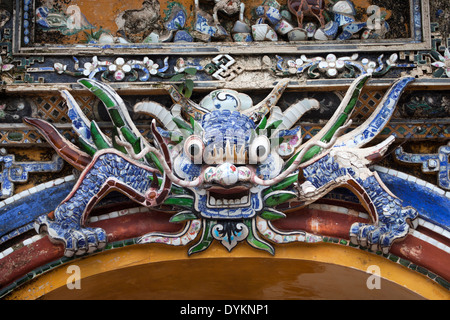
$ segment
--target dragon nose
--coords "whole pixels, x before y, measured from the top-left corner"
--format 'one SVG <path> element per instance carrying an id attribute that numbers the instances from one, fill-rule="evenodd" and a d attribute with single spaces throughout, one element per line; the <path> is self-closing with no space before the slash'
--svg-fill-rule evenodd
<path id="1" fill-rule="evenodd" d="M 237 167 L 233 164 L 229 163 L 224 163 L 217 167 L 209 167 L 205 170 L 204 174 L 206 182 L 216 182 L 223 185 L 227 186 L 232 185 L 240 181 L 249 181 L 251 174 L 250 169 L 244 166 Z"/>
<path id="2" fill-rule="evenodd" d="M 232 185 L 236 183 L 239 179 L 239 175 L 237 167 L 234 165 L 229 163 L 225 163 L 217 167 L 216 174 L 216 181 L 221 184 L 224 185 Z"/>

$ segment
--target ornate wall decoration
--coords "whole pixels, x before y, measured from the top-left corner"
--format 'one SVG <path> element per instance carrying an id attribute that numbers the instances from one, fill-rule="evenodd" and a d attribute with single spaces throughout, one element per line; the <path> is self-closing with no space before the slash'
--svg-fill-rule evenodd
<path id="1" fill-rule="evenodd" d="M 413 63 L 397 63 L 398 58 L 398 54 L 392 54 L 388 59 L 384 60 L 384 55 L 380 55 L 376 61 L 372 61 L 366 58 L 358 59 L 358 54 L 355 54 L 350 57 L 341 57 L 337 58 L 334 54 L 330 53 L 325 58 L 320 57 L 309 58 L 303 55 L 299 59 L 286 61 L 287 67 L 283 66 L 284 62 L 283 57 L 277 56 L 277 72 L 281 75 L 287 75 L 307 73 L 308 77 L 313 79 L 320 78 L 322 75 L 329 78 L 334 78 L 344 71 L 348 71 L 342 77 L 354 78 L 358 75 L 370 73 L 374 76 L 381 76 L 385 74 L 392 68 L 398 67 L 401 68 L 413 68 L 417 66 Z"/>
<path id="2" fill-rule="evenodd" d="M 387 0 L 253 0 L 245 1 L 161 0 L 99 1 L 63 0 L 15 0 L 0 4 L 0 79 L 0 297 L 22 290 L 20 286 L 70 261 L 122 247 L 159 243 L 182 247 L 187 257 L 207 255 L 218 250 L 231 257 L 247 247 L 252 254 L 274 258 L 288 246 L 319 248 L 318 243 L 341 246 L 378 255 L 422 275 L 441 288 L 449 289 L 450 238 L 449 113 L 449 54 L 450 40 L 445 23 L 449 9 L 436 0 L 391 1 Z"/>
<path id="3" fill-rule="evenodd" d="M 184 233 L 175 235 L 148 234 L 140 242 L 157 242 L 187 244 L 181 239 L 195 230 L 202 233 L 200 241 L 189 249 L 190 253 L 206 250 L 213 239 L 220 240 L 230 251 L 239 241 L 246 240 L 252 246 L 274 253 L 272 246 L 259 237 L 257 219 L 266 221 L 274 234 L 284 238 L 315 242 L 317 237 L 306 233 L 284 235 L 271 226 L 270 220 L 285 216 L 271 207 L 296 197 L 306 205 L 318 199 L 337 186 L 345 185 L 358 195 L 372 217 L 374 225 L 354 224 L 349 233 L 353 242 L 388 252 L 393 241 L 404 237 L 408 232 L 408 223 L 417 219 L 417 212 L 412 208 L 403 208 L 365 166 L 374 159 L 382 155 L 387 146 L 393 142 L 393 136 L 373 148 L 359 149 L 378 134 L 391 117 L 398 98 L 412 78 L 401 79 L 388 91 L 374 115 L 362 125 L 343 137 L 339 137 L 348 125 L 348 118 L 356 103 L 356 99 L 369 76 L 363 75 L 354 82 L 327 126 L 306 143 L 302 144 L 298 132 L 300 128 L 291 127 L 309 108 L 317 108 L 317 103 L 312 100 L 302 101 L 282 112 L 275 105 L 288 83 L 282 81 L 265 100 L 254 106 L 250 97 L 228 90 L 213 90 L 198 106 L 172 90 L 171 95 L 177 107 L 170 114 L 160 105 L 149 102 L 144 105 L 165 126 L 159 129 L 152 123 L 153 144 L 148 143 L 132 123 L 122 100 L 111 88 L 93 80 L 79 80 L 103 101 L 117 130 L 117 134 L 110 139 L 103 134 L 94 121 L 87 120 L 70 94 L 64 91 L 74 129 L 78 134 L 82 149 L 76 148 L 59 135 L 49 124 L 36 119 L 25 120 L 41 131 L 65 160 L 84 171 L 68 198 L 49 216 L 41 216 L 36 224 L 37 232 L 43 225 L 52 238 L 65 242 L 67 256 L 78 255 L 101 248 L 106 244 L 106 235 L 103 230 L 87 228 L 84 224 L 96 202 L 111 190 L 118 190 L 143 206 L 157 206 L 167 202 L 187 208 L 172 217 L 172 221 L 189 221 Z M 190 124 L 181 119 L 183 114 L 192 120 Z"/>

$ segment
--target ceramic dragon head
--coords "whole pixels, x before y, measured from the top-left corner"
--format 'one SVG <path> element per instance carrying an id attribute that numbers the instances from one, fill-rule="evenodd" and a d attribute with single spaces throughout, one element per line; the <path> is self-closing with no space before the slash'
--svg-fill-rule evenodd
<path id="1" fill-rule="evenodd" d="M 46 229 L 52 238 L 66 243 L 66 255 L 82 254 L 102 248 L 107 241 L 107 236 L 101 228 L 90 228 L 85 224 L 90 211 L 101 198 L 111 190 L 120 191 L 134 201 L 148 207 L 170 204 L 181 209 L 171 218 L 171 222 L 185 222 L 185 228 L 179 234 L 163 234 L 153 233 L 142 236 L 138 242 L 161 242 L 174 245 L 185 245 L 200 236 L 198 242 L 189 249 L 189 254 L 205 250 L 215 238 L 229 250 L 245 239 L 253 247 L 275 253 L 272 244 L 264 239 L 281 243 L 295 241 L 318 242 L 322 237 L 301 231 L 285 233 L 273 227 L 271 220 L 285 217 L 284 213 L 275 209 L 276 205 L 294 199 L 305 206 L 319 199 L 334 188 L 341 186 L 348 187 L 357 195 L 372 218 L 372 224 L 355 223 L 349 231 L 352 241 L 359 244 L 388 250 L 393 241 L 405 237 L 418 213 L 412 208 L 404 208 L 380 180 L 367 166 L 393 142 L 392 137 L 378 145 L 368 148 L 360 148 L 378 134 L 389 120 L 401 93 L 412 78 L 401 78 L 389 90 L 373 115 L 359 127 L 343 135 L 351 123 L 350 116 L 362 88 L 369 76 L 363 75 L 354 81 L 334 115 L 317 135 L 303 143 L 300 128 L 296 123 L 306 111 L 320 106 L 316 100 L 307 99 L 300 101 L 283 111 L 276 104 L 289 82 L 281 80 L 268 96 L 256 105 L 248 95 L 227 89 L 215 90 L 202 99 L 198 104 L 184 97 L 172 86 L 167 89 L 174 103 L 170 110 L 155 102 L 143 102 L 135 105 L 135 111 L 151 115 L 154 119 L 151 126 L 153 141 L 146 140 L 133 123 L 121 98 L 108 86 L 94 80 L 85 79 L 78 81 L 103 101 L 115 127 L 111 137 L 105 135 L 94 121 L 89 121 L 82 113 L 72 96 L 66 90 L 61 93 L 67 100 L 74 130 L 78 133 L 80 149 L 61 137 L 52 126 L 39 119 L 25 119 L 28 123 L 37 127 L 63 158 L 83 172 L 69 196 L 49 215 L 40 217 L 36 222 L 36 230 Z"/>

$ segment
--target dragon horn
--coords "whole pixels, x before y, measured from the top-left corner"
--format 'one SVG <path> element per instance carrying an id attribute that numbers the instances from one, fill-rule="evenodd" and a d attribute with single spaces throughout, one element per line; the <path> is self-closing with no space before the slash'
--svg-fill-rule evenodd
<path id="1" fill-rule="evenodd" d="M 403 77 L 396 81 L 385 94 L 382 100 L 379 104 L 376 109 L 366 121 L 357 128 L 346 134 L 338 138 L 336 143 L 336 147 L 343 146 L 351 147 L 356 146 L 361 146 L 366 144 L 369 142 L 380 133 L 391 118 L 401 95 L 409 83 L 413 82 L 415 77 Z"/>
<path id="2" fill-rule="evenodd" d="M 51 124 L 45 121 L 46 120 L 24 117 L 23 120 L 26 123 L 33 126 L 44 136 L 47 141 L 60 156 L 66 161 L 78 170 L 82 171 L 90 163 L 92 159 L 89 154 L 85 153 L 60 134 L 56 128 Z"/>
<path id="3" fill-rule="evenodd" d="M 173 102 L 181 107 L 181 111 L 184 112 L 187 119 L 191 117 L 196 120 L 200 120 L 203 114 L 210 112 L 203 108 L 189 99 L 179 92 L 175 86 L 171 85 L 166 89 L 171 97 Z"/>
<path id="4" fill-rule="evenodd" d="M 120 139 L 128 142 L 133 145 L 137 152 L 139 152 L 149 145 L 148 141 L 143 137 L 132 121 L 124 102 L 120 96 L 109 86 L 95 80 L 89 79 L 81 79 L 77 81 L 84 86 L 97 96 L 104 104 L 114 125 L 115 125 L 118 130 Z M 152 152 L 145 157 L 145 161 L 150 165 L 152 161 L 157 166 L 159 170 L 163 170 Z"/>
<path id="5" fill-rule="evenodd" d="M 270 112 L 271 108 L 275 106 L 284 91 L 289 83 L 289 79 L 284 79 L 277 83 L 277 84 L 266 98 L 259 103 L 253 107 L 242 112 L 242 114 L 249 116 L 257 124 L 266 114 Z"/>
<path id="6" fill-rule="evenodd" d="M 338 130 L 340 128 L 346 124 L 350 118 L 351 114 L 355 107 L 362 89 L 364 85 L 371 75 L 369 74 L 364 74 L 355 79 L 338 107 L 332 117 L 322 129 L 313 137 L 307 143 L 323 142 L 327 143 L 334 137 Z M 302 163 L 311 159 L 321 151 L 321 147 L 317 144 L 316 144 L 306 152 L 301 162 Z M 297 157 L 306 144 L 301 144 L 296 150 L 294 156 L 289 159 L 285 167 L 288 167 Z"/>
<path id="7" fill-rule="evenodd" d="M 82 85 L 88 89 L 95 95 L 103 102 L 110 116 L 113 123 L 119 130 L 123 127 L 127 127 L 129 129 L 138 137 L 141 135 L 138 129 L 137 129 L 132 121 L 124 102 L 120 96 L 109 86 L 95 80 L 91 79 L 81 79 L 77 81 Z"/>
<path id="8" fill-rule="evenodd" d="M 67 90 L 62 90 L 60 93 L 65 100 L 68 108 L 68 115 L 72 122 L 72 127 L 77 134 L 84 139 L 84 141 L 94 147 L 94 142 L 92 139 L 92 135 L 90 130 L 91 122 L 87 118 L 74 98 Z"/>

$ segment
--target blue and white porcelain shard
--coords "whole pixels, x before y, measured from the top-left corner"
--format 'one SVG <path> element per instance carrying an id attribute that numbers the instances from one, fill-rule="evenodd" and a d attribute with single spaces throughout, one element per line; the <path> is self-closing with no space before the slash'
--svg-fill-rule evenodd
<path id="1" fill-rule="evenodd" d="M 367 26 L 367 23 L 365 22 L 355 22 L 344 26 L 343 29 L 343 30 L 353 34 L 358 32 L 360 31 Z"/>
<path id="2" fill-rule="evenodd" d="M 85 142 L 92 146 L 94 145 L 91 134 L 90 127 L 91 123 L 86 117 L 73 97 L 67 90 L 62 90 L 61 93 L 62 97 L 66 100 L 68 108 L 68 115 L 72 122 L 72 127 Z"/>
<path id="3" fill-rule="evenodd" d="M 333 39 L 335 38 L 338 31 L 339 25 L 337 22 L 333 21 L 329 21 L 324 27 L 323 30 L 324 34 L 329 38 L 327 39 Z"/>
<path id="4" fill-rule="evenodd" d="M 233 33 L 249 33 L 251 32 L 251 28 L 247 24 L 242 21 L 238 20 L 239 21 L 236 21 L 233 27 L 232 32 Z"/>
<path id="5" fill-rule="evenodd" d="M 210 36 L 214 36 L 217 32 L 217 28 L 213 26 L 209 25 L 207 20 L 201 13 L 197 12 L 197 16 L 195 26 L 195 30 L 204 34 L 206 34 Z"/>
<path id="6" fill-rule="evenodd" d="M 336 2 L 333 6 L 331 10 L 333 13 L 338 14 L 350 15 L 352 16 L 356 15 L 356 10 L 353 3 L 349 0 L 343 0 Z"/>
<path id="7" fill-rule="evenodd" d="M 179 8 L 173 9 L 172 13 L 167 22 L 164 23 L 165 28 L 168 30 L 179 30 L 184 28 L 186 23 L 187 17 L 186 13 L 183 9 L 178 7 Z"/>
<path id="8" fill-rule="evenodd" d="M 174 42 L 193 42 L 194 40 L 194 38 L 190 35 L 188 31 L 184 30 L 180 30 L 176 31 L 173 41 Z"/>
<path id="9" fill-rule="evenodd" d="M 342 14 L 335 13 L 334 17 L 334 21 L 338 23 L 339 26 L 343 26 L 347 24 L 352 23 L 356 21 L 354 17 L 353 16 L 349 16 Z"/>

